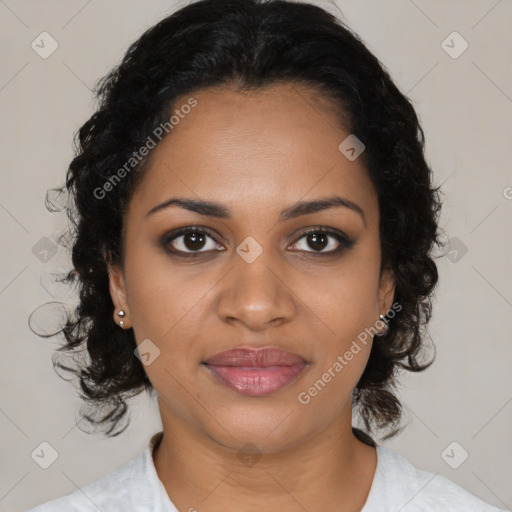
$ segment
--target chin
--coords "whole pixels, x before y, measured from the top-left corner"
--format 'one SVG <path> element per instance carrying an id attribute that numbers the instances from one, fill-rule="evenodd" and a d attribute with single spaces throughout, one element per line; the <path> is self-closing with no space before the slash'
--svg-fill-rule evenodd
<path id="1" fill-rule="evenodd" d="M 308 429 L 304 419 L 300 420 L 299 410 L 283 406 L 282 401 L 272 406 L 261 404 L 257 407 L 251 405 L 238 407 L 232 406 L 225 410 L 226 414 L 215 414 L 215 421 L 208 418 L 208 425 L 203 425 L 203 431 L 209 432 L 209 436 L 219 444 L 227 448 L 238 451 L 245 445 L 255 446 L 261 453 L 276 453 L 284 451 L 300 443 L 303 439 L 308 437 Z"/>

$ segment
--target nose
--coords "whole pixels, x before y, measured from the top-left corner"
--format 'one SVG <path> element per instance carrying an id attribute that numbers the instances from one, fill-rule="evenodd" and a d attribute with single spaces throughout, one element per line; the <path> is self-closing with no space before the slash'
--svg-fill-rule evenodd
<path id="1" fill-rule="evenodd" d="M 276 326 L 290 321 L 297 312 L 297 301 L 293 291 L 293 286 L 286 282 L 286 274 L 281 267 L 271 260 L 269 251 L 264 251 L 257 259 L 249 263 L 237 254 L 234 254 L 234 266 L 222 281 L 217 303 L 217 313 L 224 322 L 236 324 L 240 324 L 253 331 L 262 331 L 271 326 Z"/>

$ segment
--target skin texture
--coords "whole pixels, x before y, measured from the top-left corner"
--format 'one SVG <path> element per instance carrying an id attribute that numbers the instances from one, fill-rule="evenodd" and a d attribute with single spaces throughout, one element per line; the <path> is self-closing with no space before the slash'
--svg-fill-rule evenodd
<path id="1" fill-rule="evenodd" d="M 126 215 L 126 257 L 124 267 L 110 266 L 110 290 L 116 309 L 126 312 L 124 328 L 133 328 L 138 345 L 147 338 L 159 348 L 161 354 L 144 369 L 156 390 L 165 436 L 153 454 L 156 470 L 174 504 L 181 510 L 220 511 L 286 511 L 313 510 L 359 511 L 367 498 L 376 468 L 376 450 L 357 440 L 352 433 L 351 395 L 365 367 L 371 347 L 371 340 L 306 406 L 296 398 L 326 372 L 365 328 L 369 328 L 391 308 L 394 289 L 392 273 L 380 270 L 379 212 L 377 195 L 360 158 L 350 162 L 337 148 L 349 133 L 341 126 L 333 105 L 305 87 L 279 84 L 254 93 L 240 93 L 229 87 L 201 90 L 193 95 L 198 104 L 152 152 L 149 169 L 130 201 Z M 275 393 L 262 397 L 246 397 L 217 382 L 200 363 L 217 352 L 241 346 L 274 346 L 301 355 L 309 363 L 297 379 Z M 166 234 L 183 226 L 207 227 L 213 238 L 206 237 L 198 258 L 181 258 L 166 251 L 160 241 Z M 231 219 L 217 219 L 172 206 L 147 217 L 146 212 L 171 197 L 183 197 L 220 202 L 232 211 Z M 364 218 L 347 207 L 336 207 L 280 222 L 279 212 L 295 203 L 337 195 L 352 201 L 364 211 Z M 329 234 L 323 247 L 310 242 L 303 232 L 319 226 L 339 230 L 355 241 L 353 246 L 331 256 L 314 256 L 338 247 L 340 243 Z M 235 250 L 249 236 L 264 250 L 251 264 L 244 260 Z M 244 463 L 239 450 L 249 442 L 261 456 L 255 463 Z M 192 252 L 184 243 L 186 236 L 180 236 L 166 246 Z"/>

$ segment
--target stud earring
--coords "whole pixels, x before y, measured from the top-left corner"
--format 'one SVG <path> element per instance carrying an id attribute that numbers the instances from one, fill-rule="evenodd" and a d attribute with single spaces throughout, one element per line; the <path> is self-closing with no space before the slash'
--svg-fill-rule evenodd
<path id="1" fill-rule="evenodd" d="M 125 312 L 122 310 L 121 310 L 117 313 L 118 315 L 118 316 L 122 318 L 125 317 Z M 123 320 L 120 320 L 118 323 L 121 328 L 123 328 L 124 324 Z"/>
<path id="2" fill-rule="evenodd" d="M 385 326 L 385 331 L 381 333 L 376 333 L 375 336 L 377 336 L 381 337 L 387 335 L 389 331 L 389 325 L 387 320 L 385 316 L 381 314 L 379 315 L 379 319 Z"/>

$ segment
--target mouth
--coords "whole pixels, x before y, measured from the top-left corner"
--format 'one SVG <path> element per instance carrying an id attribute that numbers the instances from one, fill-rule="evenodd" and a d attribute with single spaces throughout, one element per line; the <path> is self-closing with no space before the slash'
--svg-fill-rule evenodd
<path id="1" fill-rule="evenodd" d="M 246 348 L 238 348 L 216 354 L 202 363 L 208 371 L 218 382 L 243 395 L 256 397 L 263 396 L 276 392 L 296 379 L 308 364 L 301 356 L 275 348 L 262 348 L 258 349 Z"/>

